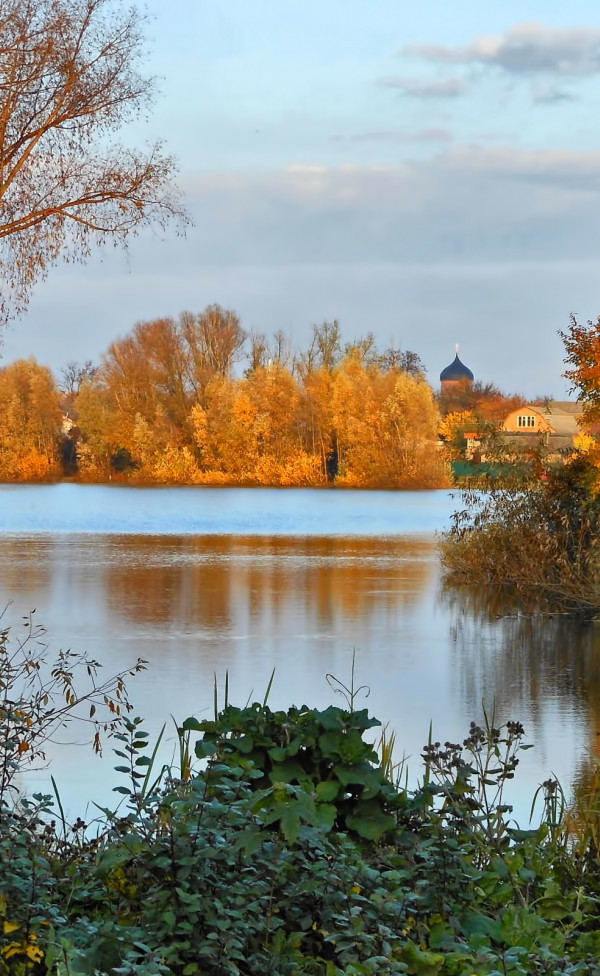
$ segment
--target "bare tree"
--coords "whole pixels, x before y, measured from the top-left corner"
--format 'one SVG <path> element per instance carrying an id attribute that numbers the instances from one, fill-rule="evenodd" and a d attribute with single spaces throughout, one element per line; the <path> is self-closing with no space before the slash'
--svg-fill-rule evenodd
<path id="1" fill-rule="evenodd" d="M 59 388 L 63 394 L 73 397 L 77 395 L 83 382 L 92 380 L 96 374 L 98 368 L 93 365 L 92 360 L 86 360 L 83 364 L 73 361 L 69 361 L 61 371 L 61 379 Z"/>
<path id="2" fill-rule="evenodd" d="M 249 363 L 244 375 L 249 376 L 254 372 L 260 369 L 267 367 L 269 359 L 269 346 L 268 341 L 264 333 L 251 331 L 249 335 L 249 342 L 250 348 L 248 356 Z"/>
<path id="3" fill-rule="evenodd" d="M 418 354 L 410 350 L 401 350 L 392 345 L 381 354 L 380 361 L 380 368 L 386 372 L 393 371 L 401 371 L 409 374 L 417 378 L 425 376 L 425 368 Z"/>
<path id="4" fill-rule="evenodd" d="M 121 244 L 147 224 L 163 226 L 173 217 L 185 222 L 185 214 L 170 182 L 175 170 L 173 159 L 163 153 L 159 142 L 141 153 L 113 143 L 114 133 L 147 109 L 154 93 L 154 81 L 139 72 L 143 54 L 142 33 L 144 19 L 134 7 L 124 8 L 115 0 L 0 0 L 0 272 L 2 279 L 0 298 L 0 323 L 25 308 L 32 287 L 61 256 L 71 260 L 86 260 L 92 245 L 109 239 Z"/>
<path id="5" fill-rule="evenodd" d="M 181 317 L 181 329 L 189 350 L 195 387 L 199 390 L 212 375 L 229 376 L 235 362 L 241 358 L 243 346 L 247 336 L 236 313 L 230 310 L 224 309 L 218 304 L 208 305 L 200 314 L 183 313 Z"/>
<path id="6" fill-rule="evenodd" d="M 331 372 L 341 359 L 341 338 L 340 325 L 336 319 L 331 322 L 325 321 L 319 325 L 313 324 L 313 332 L 311 343 L 308 349 L 297 357 L 295 365 L 301 376 L 306 376 L 314 370 L 323 369 Z"/>

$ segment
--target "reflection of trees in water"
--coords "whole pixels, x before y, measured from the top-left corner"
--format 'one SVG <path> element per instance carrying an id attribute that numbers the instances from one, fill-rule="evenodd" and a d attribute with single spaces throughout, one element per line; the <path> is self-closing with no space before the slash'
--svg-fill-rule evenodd
<path id="1" fill-rule="evenodd" d="M 453 639 L 460 676 L 467 702 L 473 707 L 479 707 L 482 700 L 489 703 L 495 701 L 501 714 L 519 718 L 526 708 L 534 719 L 539 719 L 544 706 L 551 700 L 562 715 L 582 713 L 589 730 L 591 750 L 596 751 L 600 727 L 600 628 L 592 623 L 582 623 L 566 616 L 520 615 L 501 616 L 510 608 L 502 591 L 483 587 L 448 588 L 443 591 L 441 599 L 453 615 Z"/>
<path id="2" fill-rule="evenodd" d="M 48 591 L 52 577 L 52 566 L 50 557 L 54 543 L 43 538 L 8 537 L 2 538 L 2 545 L 0 555 L 0 601 L 2 608 L 12 599 L 19 599 L 19 611 L 26 612 L 34 607 L 39 594 Z M 26 605 L 28 601 L 33 601 L 31 606 Z"/>
<path id="3" fill-rule="evenodd" d="M 146 624 L 192 626 L 225 633 L 240 619 L 284 622 L 291 605 L 320 626 L 329 626 L 338 618 L 363 620 L 375 614 L 396 612 L 419 601 L 435 567 L 433 544 L 415 539 L 376 540 L 372 539 L 256 537 L 126 537 L 111 539 L 114 554 L 106 568 L 106 587 L 111 611 L 123 617 Z"/>

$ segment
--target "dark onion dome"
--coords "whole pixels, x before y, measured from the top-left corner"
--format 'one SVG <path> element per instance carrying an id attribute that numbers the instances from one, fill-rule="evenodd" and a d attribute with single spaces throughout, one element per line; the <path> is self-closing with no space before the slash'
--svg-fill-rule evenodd
<path id="1" fill-rule="evenodd" d="M 442 371 L 440 375 L 440 382 L 451 381 L 455 381 L 468 380 L 472 382 L 474 379 L 474 374 L 470 369 L 461 362 L 457 353 L 453 362 Z"/>

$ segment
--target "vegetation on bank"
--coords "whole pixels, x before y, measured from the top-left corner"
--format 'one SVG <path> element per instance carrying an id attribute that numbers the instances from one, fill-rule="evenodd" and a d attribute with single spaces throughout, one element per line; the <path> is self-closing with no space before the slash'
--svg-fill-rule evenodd
<path id="1" fill-rule="evenodd" d="M 486 452 L 488 459 L 503 467 L 503 478 L 485 485 L 485 492 L 468 486 L 462 493 L 462 508 L 454 514 L 452 529 L 441 539 L 441 552 L 447 580 L 451 583 L 501 586 L 514 595 L 516 606 L 530 610 L 575 613 L 596 617 L 600 612 L 600 438 L 598 423 L 600 419 L 600 321 L 583 326 L 572 316 L 569 331 L 561 333 L 567 352 L 567 376 L 580 396 L 584 411 L 583 418 L 589 433 L 580 435 L 573 450 L 558 459 L 547 458 L 542 438 L 537 448 L 519 454 L 511 453 L 500 443 L 494 445 L 492 438 Z"/>
<path id="2" fill-rule="evenodd" d="M 45 480 L 67 475 L 85 481 L 121 480 L 136 483 L 396 487 L 438 487 L 449 483 L 448 464 L 437 448 L 438 407 L 417 354 L 392 349 L 379 351 L 372 335 L 343 345 L 338 322 L 315 326 L 310 347 L 293 355 L 282 333 L 269 343 L 264 336 L 245 334 L 235 313 L 212 305 L 203 312 L 138 324 L 127 337 L 112 344 L 99 367 L 67 365 L 60 390 L 48 370 L 32 361 L 15 363 L 0 372 L 0 408 L 6 421 L 0 436 L 0 464 L 5 480 Z M 242 375 L 234 375 L 236 362 L 245 357 L 248 365 Z"/>
<path id="3" fill-rule="evenodd" d="M 337 321 L 315 326 L 309 347 L 292 353 L 289 341 L 279 332 L 271 341 L 261 334 L 247 335 L 234 312 L 210 305 L 204 312 L 137 324 L 128 336 L 112 344 L 99 365 L 68 363 L 58 385 L 50 371 L 33 360 L 16 362 L 0 370 L 0 475 L 4 481 L 45 481 L 66 477 L 95 482 L 120 481 L 131 483 L 436 488 L 451 484 L 450 466 L 465 424 L 472 430 L 505 414 L 516 400 L 504 397 L 494 386 L 465 385 L 437 397 L 427 381 L 421 361 L 414 352 L 378 348 L 372 335 L 344 343 Z"/>
<path id="4" fill-rule="evenodd" d="M 131 719 L 122 675 L 100 689 L 76 690 L 76 671 L 96 671 L 95 663 L 63 658 L 52 668 L 38 651 L 37 634 L 14 646 L 7 630 L 0 643 L 0 972 L 5 976 L 97 973 L 199 976 L 408 974 L 412 976 L 511 976 L 600 973 L 600 928 L 598 924 L 600 799 L 594 790 L 567 813 L 559 786 L 550 779 L 538 790 L 539 824 L 524 830 L 511 823 L 505 792 L 526 746 L 519 722 L 472 724 L 463 743 L 430 742 L 424 747 L 422 783 L 413 791 L 404 787 L 390 755 L 390 739 L 381 734 L 379 755 L 367 739 L 379 723 L 356 705 L 351 689 L 344 708 L 271 710 L 265 700 L 237 709 L 226 700 L 211 720 L 187 719 L 178 730 L 178 766 L 160 769 L 140 719 Z M 113 723 L 122 805 L 103 809 L 92 824 L 66 821 L 59 799 L 25 793 L 25 764 L 38 755 L 49 735 L 76 713 L 92 724 L 94 743 L 107 722 Z"/>
<path id="5" fill-rule="evenodd" d="M 524 474 L 515 462 L 510 478 L 506 474 L 501 481 L 490 481 L 484 492 L 479 488 L 467 488 L 461 494 L 462 508 L 454 514 L 452 529 L 441 538 L 440 549 L 447 582 L 454 584 L 473 584 L 502 587 L 513 596 L 513 605 L 529 611 L 572 612 L 595 617 L 600 611 L 600 472 L 594 460 L 585 452 L 576 451 L 566 461 L 544 471 L 543 480 L 536 476 L 529 467 Z"/>

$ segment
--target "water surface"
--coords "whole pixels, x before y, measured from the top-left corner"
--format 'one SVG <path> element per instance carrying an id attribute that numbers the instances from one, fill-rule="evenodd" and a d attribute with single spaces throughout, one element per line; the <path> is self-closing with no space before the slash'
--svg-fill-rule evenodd
<path id="1" fill-rule="evenodd" d="M 502 720 L 522 720 L 536 748 L 526 753 L 513 797 L 521 820 L 526 819 L 534 787 L 552 771 L 568 784 L 596 748 L 600 699 L 600 654 L 596 627 L 581 628 L 566 620 L 492 616 L 485 591 L 443 592 L 434 532 L 447 528 L 455 503 L 447 492 L 352 492 L 250 489 L 138 489 L 96 486 L 0 487 L 0 603 L 13 602 L 5 617 L 19 630 L 19 618 L 35 608 L 35 618 L 45 625 L 50 652 L 68 648 L 89 653 L 111 674 L 141 656 L 150 663 L 147 671 L 130 682 L 130 696 L 153 737 L 169 719 L 211 715 L 215 673 L 221 689 L 227 671 L 233 700 L 242 705 L 250 696 L 261 698 L 275 667 L 271 704 L 278 707 L 304 703 L 323 708 L 337 699 L 325 678 L 329 672 L 349 684 L 355 654 L 357 683 L 369 685 L 370 697 L 358 700 L 396 731 L 400 750 L 407 753 L 413 781 L 420 773 L 419 755 L 432 721 L 436 739 L 463 739 L 471 719 L 480 720 L 482 702 Z M 73 725 L 52 748 L 52 768 L 67 807 L 79 815 L 82 796 L 106 803 L 116 782 L 109 746 L 103 759 L 94 758 Z M 169 726 L 164 758 L 172 755 L 175 740 Z M 48 773 L 35 782 L 48 784 Z"/>
<path id="2" fill-rule="evenodd" d="M 62 483 L 55 485 L 0 485 L 0 533 L 76 533 L 182 535 L 224 535 L 357 536 L 384 537 L 412 533 L 432 533 L 446 528 L 454 505 L 450 491 L 411 492 L 244 488 L 154 487 L 140 488 Z"/>

